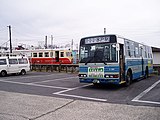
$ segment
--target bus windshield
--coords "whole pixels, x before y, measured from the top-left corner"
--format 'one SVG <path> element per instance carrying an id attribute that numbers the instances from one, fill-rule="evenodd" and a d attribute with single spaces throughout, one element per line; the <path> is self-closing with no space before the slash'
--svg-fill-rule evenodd
<path id="1" fill-rule="evenodd" d="M 104 44 L 100 43 L 102 44 L 87 44 L 80 46 L 80 63 L 86 63 L 84 64 L 91 63 L 102 63 L 106 64 L 104 63 L 118 62 L 118 52 L 116 50 L 116 44 L 114 43 L 102 43 Z"/>

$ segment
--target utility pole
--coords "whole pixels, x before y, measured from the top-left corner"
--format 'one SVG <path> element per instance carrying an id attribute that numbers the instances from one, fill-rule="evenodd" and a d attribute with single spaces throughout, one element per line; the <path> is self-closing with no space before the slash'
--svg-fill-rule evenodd
<path id="1" fill-rule="evenodd" d="M 10 53 L 12 53 L 12 48 L 11 35 L 11 26 L 10 25 L 6 27 L 9 27 L 9 35 L 10 47 Z"/>
<path id="2" fill-rule="evenodd" d="M 53 49 L 53 35 L 51 35 L 51 49 Z"/>
<path id="3" fill-rule="evenodd" d="M 73 51 L 73 38 L 71 44 L 71 48 Z"/>
<path id="4" fill-rule="evenodd" d="M 47 36 L 45 36 L 45 49 L 47 49 Z"/>
<path id="5" fill-rule="evenodd" d="M 104 28 L 104 36 L 106 33 L 106 28 Z"/>

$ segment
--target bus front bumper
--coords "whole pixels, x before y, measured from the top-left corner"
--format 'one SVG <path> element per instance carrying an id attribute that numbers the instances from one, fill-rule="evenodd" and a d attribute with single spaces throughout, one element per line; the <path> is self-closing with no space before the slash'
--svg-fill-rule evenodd
<path id="1" fill-rule="evenodd" d="M 98 78 L 79 78 L 80 83 L 91 83 L 104 84 L 110 84 L 108 83 L 116 84 L 120 84 L 120 82 L 119 78 L 110 79 Z"/>

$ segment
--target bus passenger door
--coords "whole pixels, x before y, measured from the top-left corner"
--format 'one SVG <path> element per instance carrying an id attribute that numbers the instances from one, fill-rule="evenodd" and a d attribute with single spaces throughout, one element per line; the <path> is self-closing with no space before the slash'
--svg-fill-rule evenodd
<path id="1" fill-rule="evenodd" d="M 144 74 L 144 65 L 143 52 L 143 46 L 140 46 L 140 55 L 141 61 L 141 65 L 142 69 L 141 67 L 142 71 L 141 70 L 142 73 L 142 77 Z"/>
<path id="2" fill-rule="evenodd" d="M 120 44 L 119 58 L 120 63 L 119 61 L 120 71 L 120 80 L 123 81 L 125 80 L 125 63 L 124 50 L 124 45 L 122 44 Z"/>
<path id="3" fill-rule="evenodd" d="M 55 56 L 56 62 L 59 62 L 59 51 L 55 51 Z"/>

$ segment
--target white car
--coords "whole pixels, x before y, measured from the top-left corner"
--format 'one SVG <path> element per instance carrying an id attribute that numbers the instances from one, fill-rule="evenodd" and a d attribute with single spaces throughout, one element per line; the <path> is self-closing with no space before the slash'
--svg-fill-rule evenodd
<path id="1" fill-rule="evenodd" d="M 16 57 L 12 57 L 8 56 L 10 57 L 0 57 L 0 75 L 4 77 L 5 76 L 8 74 L 16 73 L 24 75 L 26 74 L 26 72 L 30 71 L 30 65 L 29 61 L 27 57 L 19 57 L 21 56 Z"/>

